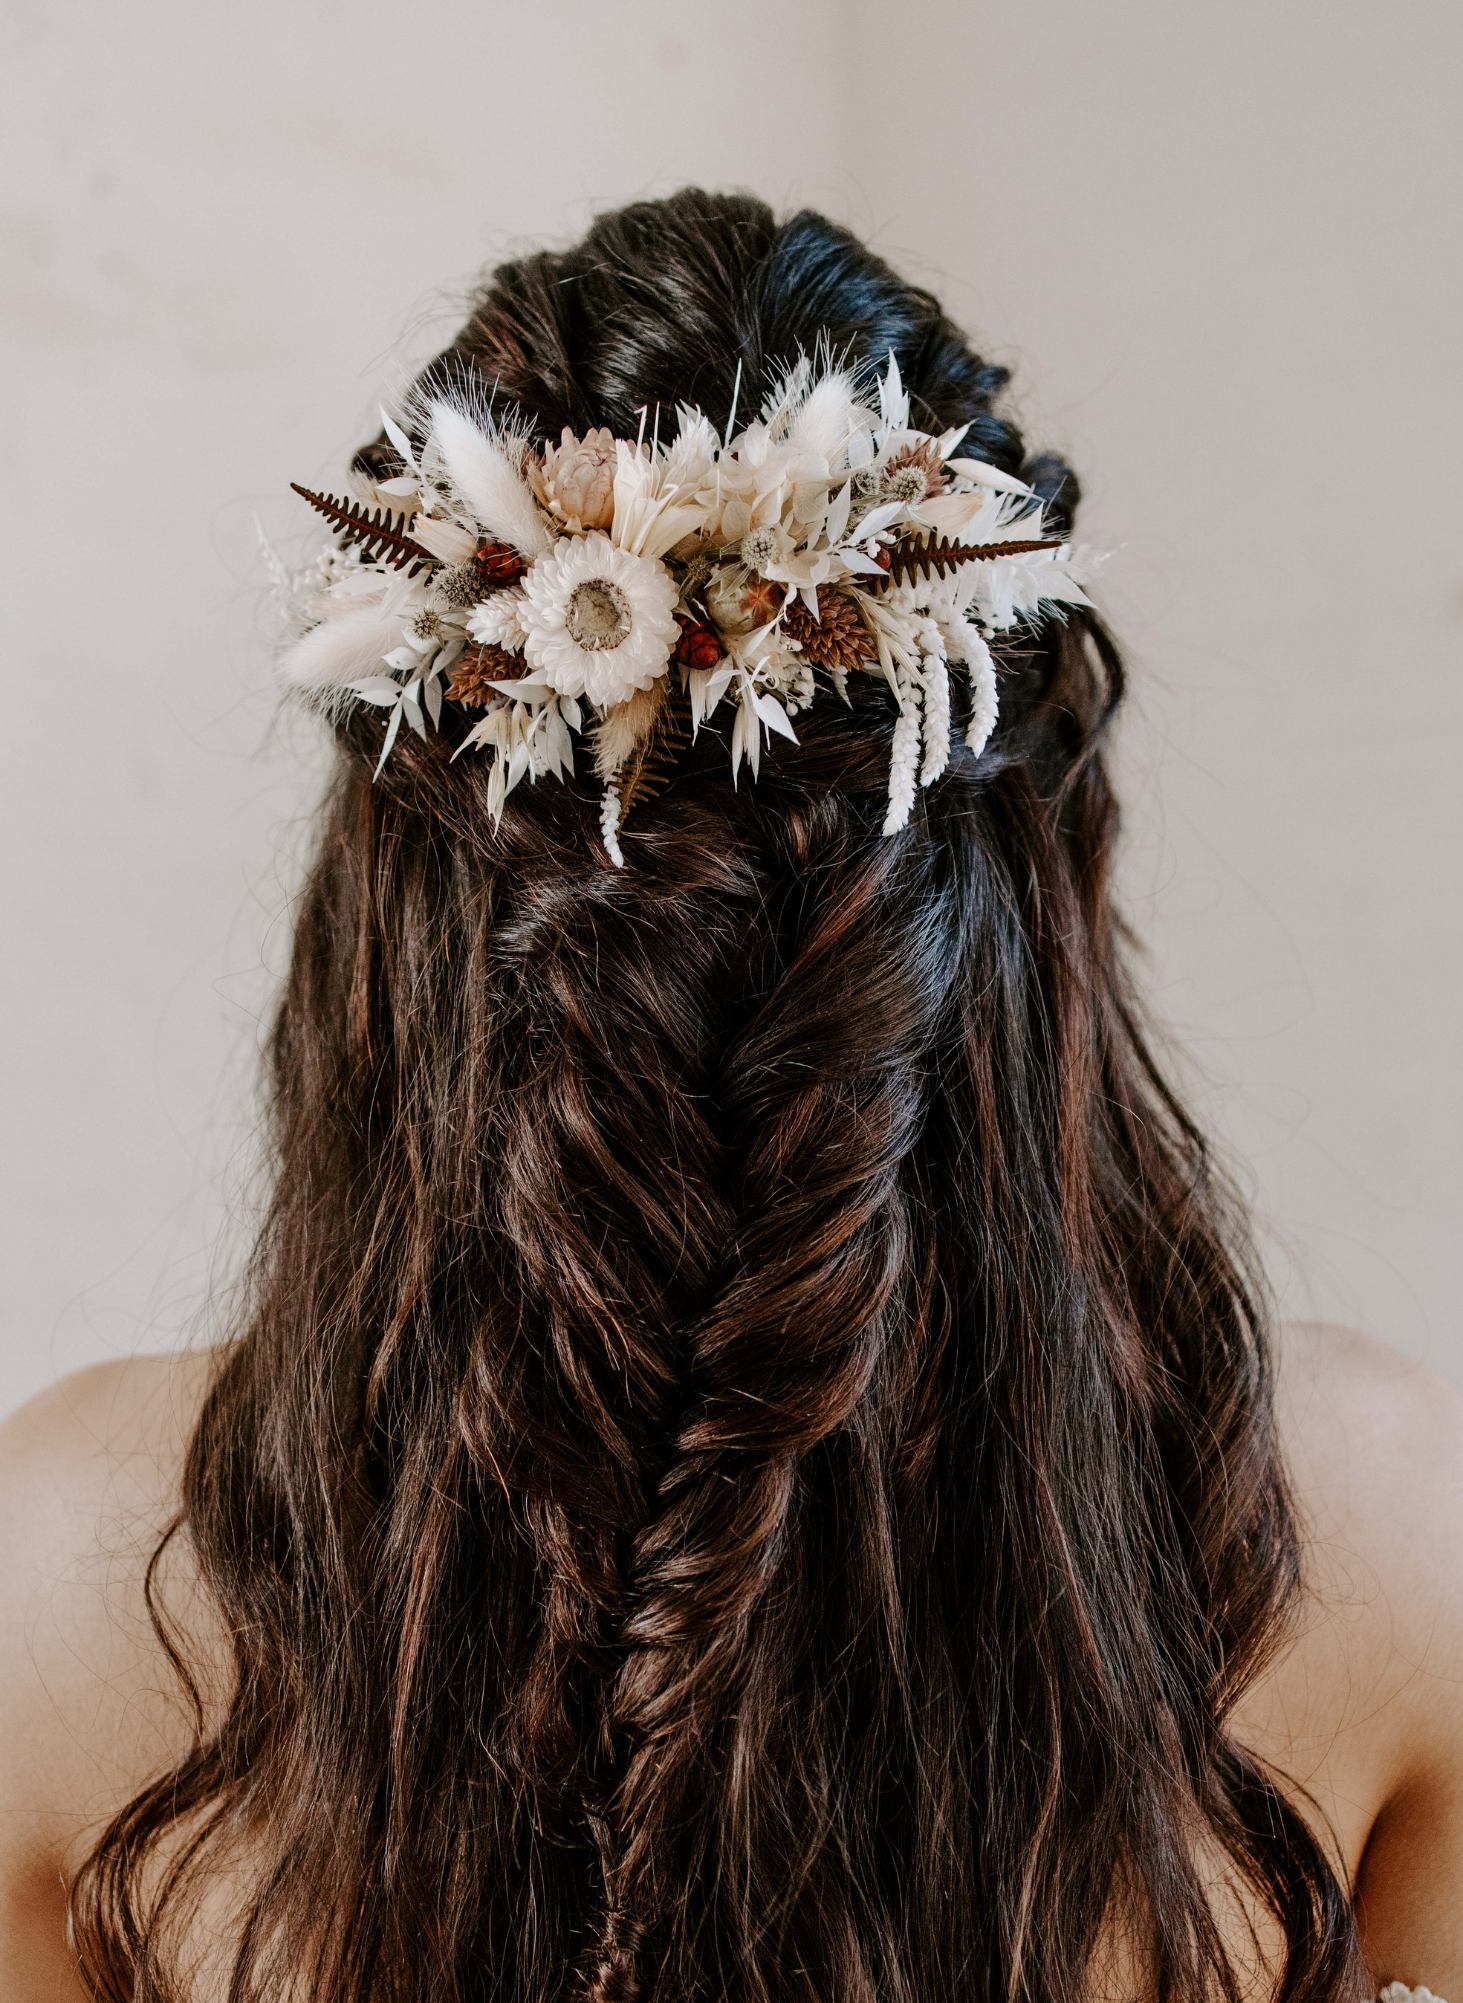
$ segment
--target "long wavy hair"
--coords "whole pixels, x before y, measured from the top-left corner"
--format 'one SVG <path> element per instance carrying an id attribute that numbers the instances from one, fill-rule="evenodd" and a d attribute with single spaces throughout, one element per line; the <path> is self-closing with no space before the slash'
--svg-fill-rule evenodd
<path id="1" fill-rule="evenodd" d="M 1350 1907 L 1316 1838 L 1228 1726 L 1298 1593 L 1299 1553 L 1272 1418 L 1272 1370 L 1244 1224 L 1143 1038 L 1109 890 L 1116 817 L 1101 749 L 1123 685 L 1118 655 L 1095 617 L 1076 612 L 1004 658 L 1000 729 L 923 795 L 904 833 L 880 835 L 894 704 L 874 677 L 815 707 L 735 791 L 713 729 L 624 828 L 624 871 L 605 865 L 592 784 L 519 788 L 495 831 L 481 762 L 408 737 L 373 784 L 380 723 L 347 719 L 269 1052 L 275 1182 L 242 1330 L 227 1348 L 190 1444 L 179 1520 L 232 1649 L 231 1686 L 185 1756 L 118 1814 L 75 1881 L 72 1925 L 86 1981 L 108 2003 L 179 2003 L 184 1920 L 211 1879 L 230 1878 L 233 2003 L 1074 2003 L 1114 1935 L 1131 1943 L 1146 1994 L 1180 2003 L 1241 1994 L 1205 1888 L 1216 1862 L 1273 1921 L 1279 1997 L 1331 2003 L 1357 1979 Z M 1030 460 L 996 404 L 1007 375 L 979 359 L 936 304 L 823 217 L 690 191 L 601 217 L 580 246 L 496 269 L 450 353 L 514 399 L 543 436 L 602 423 L 633 436 L 641 406 L 693 401 L 724 423 L 739 361 L 750 385 L 820 338 L 859 361 L 895 354 L 923 426 L 971 425 L 971 450 L 1031 480 L 1065 519 L 1077 487 L 1058 460 Z M 158 1607 L 158 1626 L 191 1688 L 191 1643 Z"/>

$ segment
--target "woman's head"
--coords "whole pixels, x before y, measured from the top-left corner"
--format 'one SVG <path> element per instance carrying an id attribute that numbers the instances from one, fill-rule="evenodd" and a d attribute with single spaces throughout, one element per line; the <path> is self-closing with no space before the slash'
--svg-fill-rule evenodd
<path id="1" fill-rule="evenodd" d="M 237 1690 L 188 1763 L 119 1818 L 81 1880 L 77 1932 L 99 1994 L 160 1996 L 169 1931 L 144 1858 L 173 1828 L 209 1829 L 196 1860 L 250 1859 L 239 1994 L 445 2003 L 448 1998 L 904 2003 L 955 1995 L 1067 2003 L 1117 1926 L 1165 1995 L 1198 2001 L 1228 1980 L 1196 1860 L 1214 1844 L 1271 1900 L 1290 1944 L 1293 1997 L 1334 1997 L 1352 1951 L 1343 1896 L 1303 1824 L 1225 1734 L 1229 1707 L 1270 1646 L 1295 1582 L 1295 1547 L 1270 1423 L 1268 1363 L 1239 1229 L 1141 1039 L 1109 899 L 1115 816 L 1101 755 L 1121 670 L 1098 622 L 1080 611 L 1005 654 L 1000 728 L 979 758 L 961 751 L 898 835 L 881 834 L 894 702 L 862 676 L 733 789 L 712 722 L 625 826 L 623 871 L 604 864 L 591 785 L 519 787 L 495 826 L 485 770 L 443 737 L 407 738 L 373 782 L 381 726 L 349 717 L 270 1052 L 277 1187 L 255 1264 L 253 1305 L 193 1440 L 184 1515 L 236 1642 Z M 995 402 L 1004 385 L 924 294 L 823 218 L 691 191 L 602 218 L 578 248 L 501 267 L 452 350 L 550 440 L 565 426 L 634 434 L 641 406 L 693 401 L 724 426 L 739 365 L 751 384 L 822 339 L 858 363 L 895 355 L 920 425 L 970 427 L 967 449 L 1071 512 L 1076 484 L 1057 461 L 1030 460 Z"/>

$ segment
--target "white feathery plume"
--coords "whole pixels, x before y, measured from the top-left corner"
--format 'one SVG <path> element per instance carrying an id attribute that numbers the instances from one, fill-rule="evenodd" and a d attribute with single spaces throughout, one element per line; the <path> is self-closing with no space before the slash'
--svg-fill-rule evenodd
<path id="1" fill-rule="evenodd" d="M 449 403 L 437 400 L 431 404 L 433 432 L 449 476 L 478 523 L 488 535 L 510 545 L 531 561 L 550 552 L 556 539 L 509 452 L 497 440 L 486 435 L 472 419 Z"/>
<path id="2" fill-rule="evenodd" d="M 969 672 L 972 695 L 972 710 L 965 741 L 968 748 L 977 755 L 983 751 L 995 727 L 998 715 L 999 701 L 994 659 L 985 640 L 968 622 L 963 622 L 960 631 L 961 646 Z"/>
<path id="3" fill-rule="evenodd" d="M 826 463 L 831 470 L 838 470 L 845 458 L 849 442 L 856 430 L 869 421 L 870 415 L 858 402 L 853 378 L 847 371 L 834 370 L 820 376 L 812 385 L 794 415 L 789 434 L 791 443 Z"/>
<path id="4" fill-rule="evenodd" d="M 635 690 L 628 700 L 609 707 L 594 733 L 595 771 L 599 777 L 612 779 L 648 737 L 656 716 L 658 691 L 654 689 Z"/>
<path id="5" fill-rule="evenodd" d="M 919 693 L 914 675 L 902 664 L 896 662 L 894 676 L 900 709 L 892 737 L 888 793 L 888 807 L 882 831 L 886 835 L 895 834 L 907 825 L 914 804 L 916 772 L 919 760 L 921 729 Z"/>
<path id="6" fill-rule="evenodd" d="M 283 654 L 278 668 L 284 682 L 297 689 L 325 693 L 343 691 L 347 683 L 378 671 L 385 657 L 401 640 L 401 616 L 383 616 L 380 607 L 371 607 L 326 618 L 308 630 Z"/>
<path id="7" fill-rule="evenodd" d="M 928 787 L 942 774 L 948 765 L 950 752 L 950 703 L 948 667 L 939 653 L 926 653 L 923 662 L 925 697 L 923 712 L 923 739 L 924 757 L 919 776 L 921 787 Z"/>

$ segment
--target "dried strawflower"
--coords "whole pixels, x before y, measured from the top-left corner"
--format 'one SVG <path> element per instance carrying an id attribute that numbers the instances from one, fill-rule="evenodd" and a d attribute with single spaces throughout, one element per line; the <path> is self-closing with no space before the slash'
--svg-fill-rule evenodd
<path id="1" fill-rule="evenodd" d="M 552 554 L 538 560 L 524 579 L 521 618 L 526 630 L 525 651 L 548 685 L 563 696 L 584 696 L 600 707 L 622 703 L 665 672 L 678 631 L 674 617 L 678 588 L 663 564 L 616 547 L 604 534 L 594 533 L 562 541 Z"/>

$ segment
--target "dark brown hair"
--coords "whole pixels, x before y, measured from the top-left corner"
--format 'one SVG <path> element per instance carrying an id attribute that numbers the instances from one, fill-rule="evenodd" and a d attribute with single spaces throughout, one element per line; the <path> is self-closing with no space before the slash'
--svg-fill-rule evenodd
<path id="1" fill-rule="evenodd" d="M 1227 1729 L 1297 1590 L 1298 1554 L 1271 1417 L 1271 1371 L 1243 1225 L 1143 1041 L 1109 896 L 1115 812 L 1099 748 L 1121 691 L 1119 659 L 1097 620 L 1081 613 L 1029 635 L 1003 662 L 1001 727 L 981 758 L 962 752 L 897 837 L 880 835 L 894 704 L 874 677 L 855 676 L 851 709 L 824 699 L 735 791 L 714 730 L 625 824 L 623 872 L 606 866 L 592 782 L 519 788 L 494 831 L 481 760 L 448 758 L 462 726 L 401 746 L 373 785 L 380 720 L 348 719 L 269 1055 L 277 1178 L 244 1330 L 228 1351 L 190 1447 L 181 1520 L 233 1643 L 233 1694 L 185 1759 L 124 1809 L 81 1872 L 72 1905 L 86 1979 L 112 2003 L 181 1997 L 172 1924 L 208 1872 L 246 1862 L 232 1997 L 346 2003 L 948 2003 L 1074 2003 L 1111 1928 L 1130 1938 L 1157 1998 L 1238 1997 L 1195 1860 L 1207 1845 L 1274 1915 L 1285 1944 L 1282 1997 L 1330 2003 L 1356 1979 L 1348 1901 L 1306 1825 Z M 934 301 L 821 217 L 693 191 L 600 218 L 580 247 L 501 266 L 453 349 L 549 436 L 598 424 L 633 435 L 640 406 L 693 401 L 724 424 L 739 360 L 750 385 L 819 339 L 863 362 L 895 352 L 921 425 L 971 424 L 967 451 L 1020 471 L 1021 441 L 994 406 L 1006 375 L 977 358 Z M 1059 461 L 1024 465 L 1061 520 L 1077 494 Z"/>

